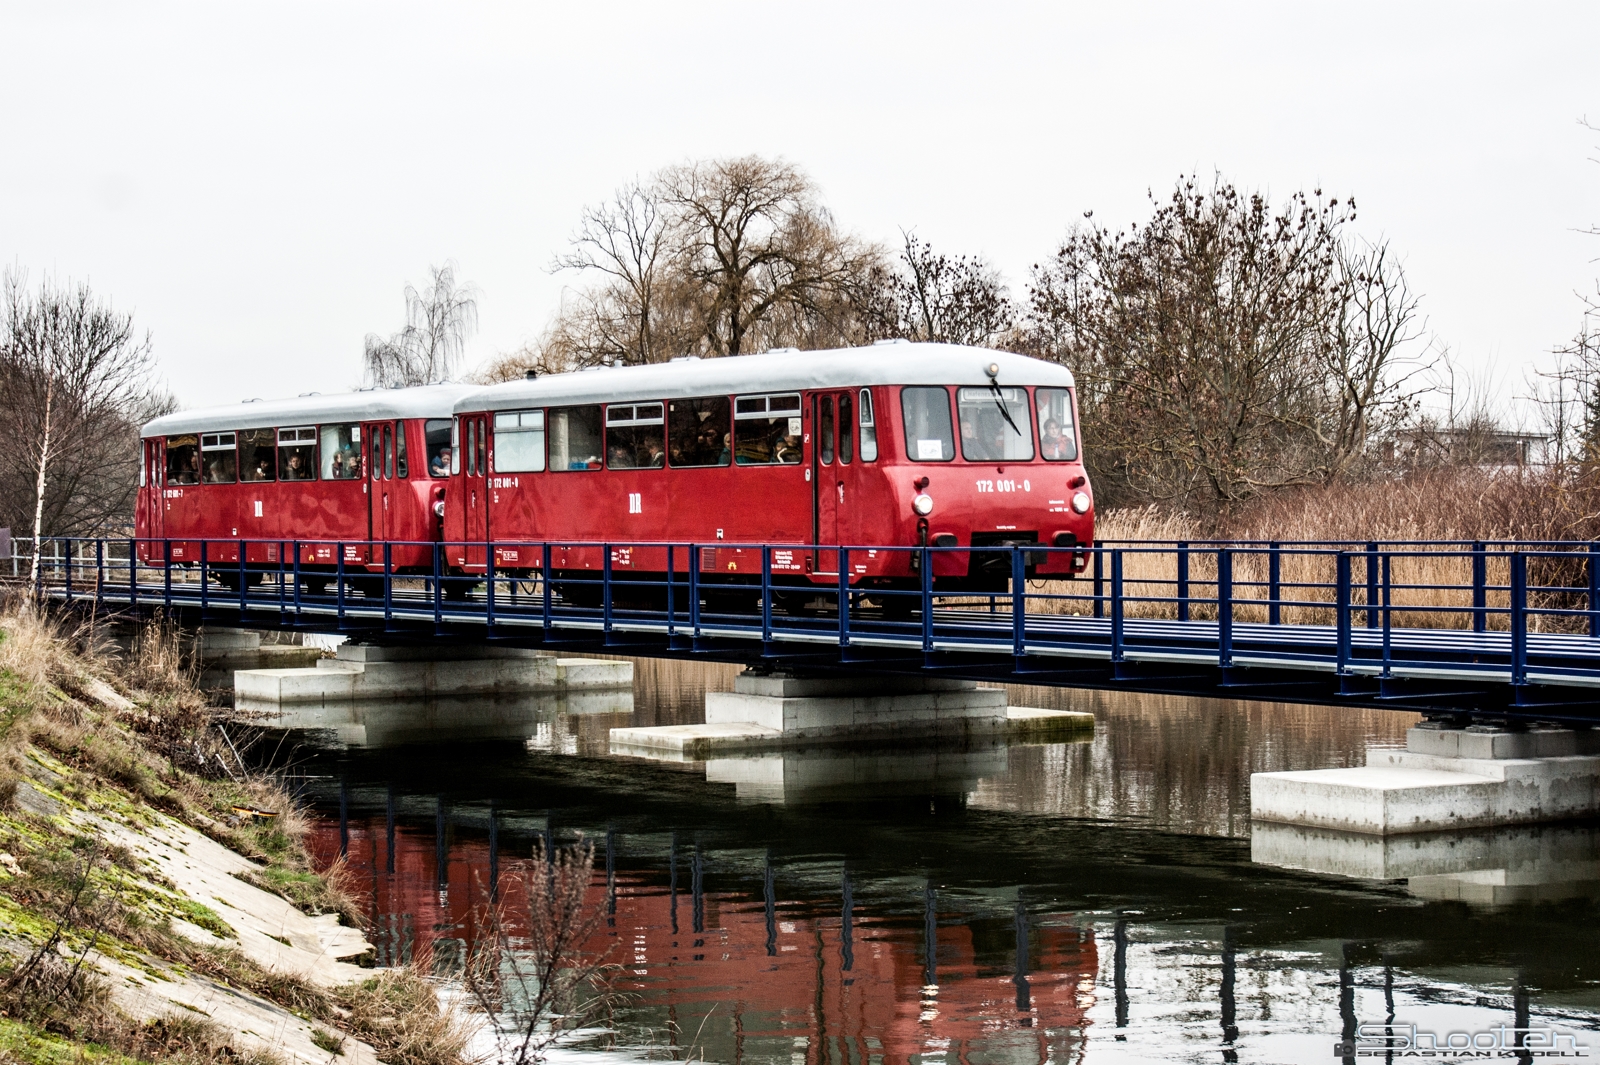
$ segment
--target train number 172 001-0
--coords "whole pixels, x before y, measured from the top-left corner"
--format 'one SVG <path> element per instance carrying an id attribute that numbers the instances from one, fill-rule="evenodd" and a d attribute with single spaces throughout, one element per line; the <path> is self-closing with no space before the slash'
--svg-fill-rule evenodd
<path id="1" fill-rule="evenodd" d="M 1018 481 L 1010 479 L 980 479 L 975 482 L 977 493 L 990 493 L 1031 492 L 1031 485 L 1029 480 Z"/>

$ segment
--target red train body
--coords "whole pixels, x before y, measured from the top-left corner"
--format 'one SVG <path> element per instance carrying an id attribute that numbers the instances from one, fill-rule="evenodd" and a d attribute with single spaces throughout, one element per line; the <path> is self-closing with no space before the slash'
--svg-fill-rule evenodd
<path id="1" fill-rule="evenodd" d="M 933 553 L 933 578 L 940 589 L 1003 589 L 1011 577 L 1011 552 L 980 549 L 1019 545 L 1088 546 L 1093 540 L 1092 493 L 1081 461 L 1072 375 L 1063 367 L 1013 354 L 956 346 L 894 342 L 864 348 L 809 352 L 783 351 L 732 359 L 683 359 L 655 366 L 600 369 L 498 385 L 470 394 L 456 403 L 455 460 L 444 528 L 450 565 L 470 574 L 484 571 L 484 543 L 493 542 L 498 572 L 531 573 L 543 564 L 539 543 L 552 541 L 551 578 L 585 590 L 605 561 L 600 544 L 610 543 L 613 579 L 657 579 L 668 569 L 665 543 L 702 543 L 702 582 L 747 583 L 761 578 L 760 544 L 780 545 L 771 555 L 772 579 L 795 586 L 837 583 L 838 545 L 866 548 L 849 554 L 850 583 L 861 588 L 915 586 L 917 553 L 880 549 L 921 545 L 966 548 Z M 1036 551 L 1026 553 L 1028 577 L 1068 579 L 1084 567 L 1082 554 Z M 687 551 L 678 549 L 672 568 L 687 569 Z"/>
<path id="2" fill-rule="evenodd" d="M 374 573 L 432 574 L 437 543 L 452 575 L 484 574 L 491 544 L 497 573 L 532 577 L 549 543 L 552 582 L 575 604 L 596 598 L 609 544 L 613 579 L 656 580 L 668 571 L 668 544 L 701 544 L 701 583 L 733 590 L 760 581 L 766 544 L 773 579 L 796 594 L 838 581 L 839 547 L 850 547 L 848 582 L 861 589 L 918 587 L 919 544 L 932 546 L 932 579 L 939 590 L 1006 588 L 1016 546 L 1068 549 L 1023 552 L 1029 578 L 1068 579 L 1080 571 L 1093 536 L 1092 492 L 1081 460 L 1072 376 L 1064 367 L 1012 354 L 957 346 L 892 342 L 859 349 L 772 352 L 747 357 L 592 370 L 486 387 L 440 386 L 255 403 L 170 415 L 145 425 L 137 526 L 143 563 L 210 564 L 215 578 L 235 585 L 297 561 L 310 591 L 317 592 L 341 561 L 357 590 L 381 591 Z M 671 568 L 686 573 L 690 553 L 677 546 Z"/>
<path id="3" fill-rule="evenodd" d="M 337 567 L 341 549 L 346 570 L 359 574 L 384 569 L 383 541 L 405 541 L 391 549 L 389 563 L 395 572 L 431 572 L 449 477 L 429 470 L 429 442 L 447 443 L 453 402 L 474 389 L 466 386 L 436 386 L 259 402 L 174 414 L 149 422 L 142 431 L 143 460 L 136 509 L 139 558 L 148 564 L 163 564 L 170 539 L 171 563 L 190 566 L 200 561 L 203 544 L 207 563 L 238 565 L 240 540 L 245 542 L 245 580 L 258 581 L 262 572 L 295 561 L 287 553 L 299 541 L 301 569 L 314 589 Z M 225 583 L 237 583 L 236 573 L 223 569 L 214 574 Z"/>

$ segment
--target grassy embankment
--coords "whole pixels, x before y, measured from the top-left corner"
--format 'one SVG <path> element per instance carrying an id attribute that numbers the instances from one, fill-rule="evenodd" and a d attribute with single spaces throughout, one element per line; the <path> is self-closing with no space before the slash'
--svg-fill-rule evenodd
<path id="1" fill-rule="evenodd" d="M 157 625 L 143 627 L 123 653 L 92 626 L 68 626 L 12 603 L 0 609 L 0 1062 L 384 1061 L 420 1065 L 459 1061 L 469 1033 L 441 1007 L 431 984 L 416 970 L 362 970 L 338 957 L 359 958 L 365 947 L 336 871 L 318 873 L 303 843 L 307 822 L 276 782 L 247 770 L 194 683 L 176 633 Z"/>

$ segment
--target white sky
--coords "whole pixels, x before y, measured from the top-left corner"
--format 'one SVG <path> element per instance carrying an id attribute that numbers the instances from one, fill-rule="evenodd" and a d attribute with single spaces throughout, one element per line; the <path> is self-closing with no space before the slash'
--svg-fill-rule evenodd
<path id="1" fill-rule="evenodd" d="M 1359 233 L 1390 238 L 1424 297 L 1429 327 L 1471 371 L 1517 393 L 1527 364 L 1572 334 L 1600 269 L 1600 239 L 1576 231 L 1600 222 L 1600 137 L 1578 126 L 1583 115 L 1600 122 L 1600 4 L 910 4 L 308 4 L 0 3 L 0 262 L 59 279 L 86 279 L 152 332 L 169 383 L 186 406 L 345 388 L 359 383 L 362 336 L 400 327 L 403 285 L 449 257 L 480 290 L 481 331 L 468 350 L 474 363 L 538 335 L 571 278 L 548 272 L 584 205 L 665 164 L 714 155 L 779 154 L 809 170 L 844 227 L 889 242 L 911 227 L 940 250 L 988 255 L 1017 287 L 1083 210 L 1114 226 L 1147 217 L 1146 188 L 1165 194 L 1181 171 L 1213 172 L 1281 198 L 1301 187 L 1357 196 Z"/>

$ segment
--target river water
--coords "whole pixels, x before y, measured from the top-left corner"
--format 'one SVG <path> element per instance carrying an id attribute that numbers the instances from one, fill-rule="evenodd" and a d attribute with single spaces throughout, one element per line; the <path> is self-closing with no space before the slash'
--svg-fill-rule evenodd
<path id="1" fill-rule="evenodd" d="M 584 839 L 595 847 L 590 903 L 606 913 L 591 944 L 618 967 L 619 1004 L 606 1031 L 589 1031 L 561 1054 L 803 1065 L 1419 1060 L 1400 1051 L 1356 1057 L 1340 1042 L 1374 1030 L 1513 1043 L 1512 1026 L 1571 1053 L 1600 1055 L 1600 826 L 1582 824 L 1383 842 L 1256 825 L 1248 819 L 1251 772 L 1361 764 L 1368 745 L 1403 745 L 1409 714 L 1014 687 L 1011 704 L 1094 711 L 1097 727 L 1079 742 L 966 747 L 827 748 L 699 762 L 658 761 L 610 754 L 610 727 L 699 721 L 706 690 L 731 690 L 732 668 L 639 660 L 633 694 L 302 710 L 286 717 L 273 747 L 319 812 L 314 843 L 321 861 L 344 859 L 384 964 L 421 960 L 448 976 L 483 932 L 491 885 L 514 884 L 521 860 Z M 1504 1060 L 1535 1060 L 1529 1049 L 1480 1052 Z"/>

